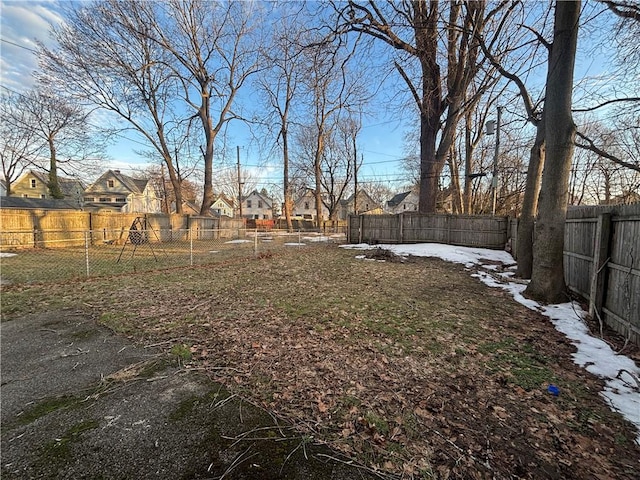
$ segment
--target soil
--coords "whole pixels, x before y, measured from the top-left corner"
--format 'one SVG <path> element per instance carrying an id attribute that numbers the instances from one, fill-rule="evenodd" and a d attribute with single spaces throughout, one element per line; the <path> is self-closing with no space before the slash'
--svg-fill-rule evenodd
<path id="1" fill-rule="evenodd" d="M 184 368 L 175 356 L 169 355 L 157 347 L 147 348 L 135 345 L 98 324 L 82 312 L 57 311 L 18 318 L 2 323 L 2 412 L 2 458 L 1 475 L 3 479 L 49 478 L 54 479 L 168 479 L 329 479 L 374 478 L 370 474 L 351 465 L 334 453 L 298 433 L 263 410 L 235 395 L 197 371 Z"/>

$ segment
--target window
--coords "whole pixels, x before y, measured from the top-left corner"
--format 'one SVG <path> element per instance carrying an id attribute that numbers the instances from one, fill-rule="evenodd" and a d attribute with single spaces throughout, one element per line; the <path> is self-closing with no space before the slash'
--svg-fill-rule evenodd
<path id="1" fill-rule="evenodd" d="M 85 197 L 84 200 L 86 202 L 94 202 L 95 200 L 95 198 L 93 197 Z"/>
<path id="2" fill-rule="evenodd" d="M 304 204 L 304 208 L 305 210 L 309 210 L 309 202 L 305 202 Z"/>
<path id="3" fill-rule="evenodd" d="M 126 198 L 122 197 L 117 197 L 115 200 L 116 202 L 121 203 L 126 203 Z"/>
<path id="4" fill-rule="evenodd" d="M 114 188 L 114 180 L 108 180 L 107 183 L 109 188 Z"/>
<path id="5" fill-rule="evenodd" d="M 31 188 L 36 188 L 36 181 L 35 179 L 31 179 Z"/>
<path id="6" fill-rule="evenodd" d="M 370 204 L 366 203 L 365 207 L 368 212 L 369 209 L 369 205 Z"/>
<path id="7" fill-rule="evenodd" d="M 406 210 L 406 204 L 403 204 L 403 210 Z"/>
<path id="8" fill-rule="evenodd" d="M 263 208 L 262 200 L 261 202 L 259 199 L 258 203 L 258 207 L 259 209 Z"/>
<path id="9" fill-rule="evenodd" d="M 41 198 L 44 199 L 46 198 L 46 195 L 45 194 L 41 194 Z"/>
<path id="10" fill-rule="evenodd" d="M 28 194 L 23 194 L 23 198 L 28 198 Z"/>
<path id="11" fill-rule="evenodd" d="M 247 200 L 246 204 L 247 208 L 252 208 L 251 204 L 251 200 Z"/>
<path id="12" fill-rule="evenodd" d="M 109 202 L 110 200 L 110 198 L 104 197 L 100 197 L 99 200 L 99 202 Z"/>

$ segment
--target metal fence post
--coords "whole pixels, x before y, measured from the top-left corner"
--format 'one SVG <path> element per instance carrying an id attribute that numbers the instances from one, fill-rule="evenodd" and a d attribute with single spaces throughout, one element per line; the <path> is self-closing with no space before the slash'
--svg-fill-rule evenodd
<path id="1" fill-rule="evenodd" d="M 190 248 L 190 266 L 193 266 L 193 236 L 192 227 L 190 224 L 189 228 Z"/>
<path id="2" fill-rule="evenodd" d="M 90 271 L 89 250 L 89 232 L 85 231 L 84 233 L 85 241 L 85 254 L 86 272 L 86 276 L 89 277 L 90 275 Z"/>
<path id="3" fill-rule="evenodd" d="M 258 229 L 256 228 L 254 232 L 254 255 L 257 256 L 258 254 L 258 240 L 257 232 L 258 234 Z"/>

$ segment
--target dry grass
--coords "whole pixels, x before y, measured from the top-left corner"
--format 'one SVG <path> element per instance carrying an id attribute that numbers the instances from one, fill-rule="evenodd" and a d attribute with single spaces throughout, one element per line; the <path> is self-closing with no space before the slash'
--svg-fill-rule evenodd
<path id="1" fill-rule="evenodd" d="M 63 285 L 11 287 L 3 293 L 3 309 L 12 318 L 30 311 L 65 308 L 86 308 L 112 328 L 146 343 L 187 346 L 193 355 L 192 367 L 206 370 L 214 378 L 293 423 L 297 429 L 375 469 L 410 478 L 638 478 L 640 453 L 633 441 L 635 431 L 617 415 L 611 413 L 599 396 L 600 382 L 570 362 L 573 349 L 545 318 L 515 303 L 505 293 L 482 285 L 459 266 L 432 259 L 415 259 L 403 263 L 355 260 L 354 253 L 326 245 L 285 251 L 250 259 L 231 259 L 218 265 L 141 274 Z M 545 390 L 550 382 L 560 386 L 560 397 L 551 396 Z"/>

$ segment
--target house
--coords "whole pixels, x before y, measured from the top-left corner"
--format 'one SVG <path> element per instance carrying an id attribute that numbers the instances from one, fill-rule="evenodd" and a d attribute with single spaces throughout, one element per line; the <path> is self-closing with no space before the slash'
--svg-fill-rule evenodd
<path id="1" fill-rule="evenodd" d="M 35 199 L 52 199 L 48 186 L 49 178 L 47 173 L 34 170 L 26 170 L 11 186 L 11 197 L 17 197 Z M 64 196 L 64 199 L 74 205 L 74 208 L 82 208 L 84 187 L 80 181 L 62 177 L 58 177 L 59 186 Z"/>
<path id="2" fill-rule="evenodd" d="M 4 179 L 0 179 L 0 196 L 6 196 L 6 182 Z"/>
<path id="3" fill-rule="evenodd" d="M 366 191 L 362 190 L 357 193 L 355 205 L 354 206 L 354 193 L 348 198 L 340 202 L 338 214 L 338 220 L 347 220 L 350 215 L 354 214 L 373 213 L 378 214 L 382 213 L 380 206 Z"/>
<path id="4" fill-rule="evenodd" d="M 216 216 L 226 216 L 232 218 L 234 217 L 234 202 L 224 195 L 220 194 L 216 199 L 212 206 L 210 207 L 210 211 Z M 243 210 L 243 214 L 245 213 Z"/>
<path id="5" fill-rule="evenodd" d="M 397 194 L 388 201 L 386 203 L 386 211 L 393 214 L 418 211 L 419 199 L 418 194 L 413 191 L 409 191 Z"/>
<path id="6" fill-rule="evenodd" d="M 261 193 L 255 190 L 248 195 L 242 198 L 242 217 L 250 219 L 273 219 L 272 199 L 268 197 L 264 191 Z"/>
<path id="7" fill-rule="evenodd" d="M 157 197 L 151 181 L 147 179 L 136 179 L 123 174 L 118 170 L 108 170 L 84 191 L 84 199 L 85 205 L 93 209 L 103 210 L 105 209 L 118 211 L 126 213 L 156 213 L 161 212 L 161 200 Z"/>
<path id="8" fill-rule="evenodd" d="M 316 216 L 315 195 L 313 190 L 307 189 L 303 194 L 294 201 L 292 216 L 297 217 L 302 219 L 315 220 Z M 323 204 L 322 209 L 323 220 L 329 218 L 329 211 Z"/>

